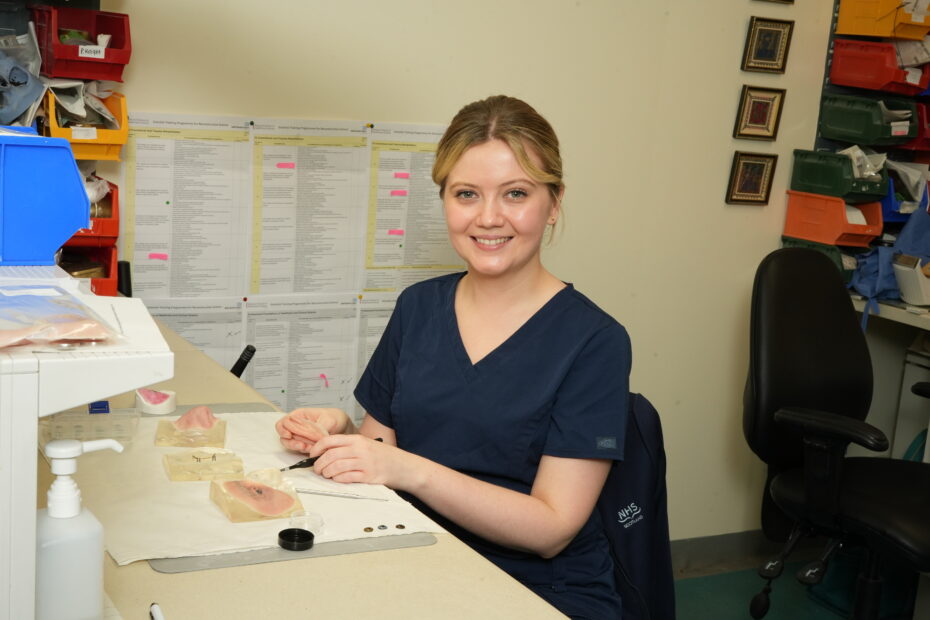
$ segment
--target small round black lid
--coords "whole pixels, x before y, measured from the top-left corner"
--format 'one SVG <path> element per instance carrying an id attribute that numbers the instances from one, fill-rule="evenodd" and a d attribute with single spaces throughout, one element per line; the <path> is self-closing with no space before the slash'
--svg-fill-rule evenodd
<path id="1" fill-rule="evenodd" d="M 296 551 L 300 551 L 309 549 L 313 546 L 314 538 L 314 534 L 308 530 L 297 528 L 289 528 L 280 531 L 278 541 L 280 547 L 287 550 Z"/>

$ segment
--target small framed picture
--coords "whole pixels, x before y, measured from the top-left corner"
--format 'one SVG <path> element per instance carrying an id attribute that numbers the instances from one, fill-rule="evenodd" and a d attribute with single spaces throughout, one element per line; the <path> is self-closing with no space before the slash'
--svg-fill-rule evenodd
<path id="1" fill-rule="evenodd" d="M 725 200 L 727 204 L 768 205 L 772 181 L 777 161 L 777 155 L 735 151 L 732 163 L 728 187 Z"/>
<path id="2" fill-rule="evenodd" d="M 739 138 L 763 140 L 775 140 L 777 134 L 786 91 L 782 89 L 767 88 L 743 85 L 740 97 L 738 111 L 733 133 L 733 138 Z"/>
<path id="3" fill-rule="evenodd" d="M 764 18 L 751 16 L 742 61 L 741 69 L 745 71 L 772 73 L 784 73 L 786 65 L 794 23 L 793 21 Z"/>

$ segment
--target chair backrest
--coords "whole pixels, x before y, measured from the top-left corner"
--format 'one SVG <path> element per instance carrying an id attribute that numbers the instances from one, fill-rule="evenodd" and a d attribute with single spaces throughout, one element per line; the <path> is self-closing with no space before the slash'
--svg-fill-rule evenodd
<path id="1" fill-rule="evenodd" d="M 775 471 L 800 466 L 803 461 L 800 437 L 776 425 L 773 416 L 778 409 L 791 406 L 822 410 L 863 420 L 867 415 L 872 395 L 872 369 L 868 348 L 849 295 L 838 270 L 830 259 L 818 251 L 805 248 L 782 248 L 771 253 L 761 261 L 755 276 L 751 300 L 749 369 L 744 396 L 743 427 L 745 437 L 751 449 Z"/>
<path id="2" fill-rule="evenodd" d="M 666 461 L 661 424 L 657 411 L 646 398 L 631 392 L 623 461 L 614 462 L 597 504 L 597 508 L 610 544 L 615 570 L 615 581 L 623 603 L 624 620 L 675 620 L 674 588 L 668 527 L 665 469 Z"/>

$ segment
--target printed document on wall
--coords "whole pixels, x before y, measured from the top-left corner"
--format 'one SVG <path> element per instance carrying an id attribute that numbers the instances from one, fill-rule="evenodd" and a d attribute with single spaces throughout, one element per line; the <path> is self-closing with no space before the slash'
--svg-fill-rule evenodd
<path id="1" fill-rule="evenodd" d="M 156 317 L 170 328 L 225 368 L 232 368 L 245 346 L 245 304 L 242 298 L 197 299 L 149 299 L 144 303 L 152 316 Z"/>
<path id="2" fill-rule="evenodd" d="M 356 291 L 360 288 L 367 188 L 368 129 L 362 123 L 350 121 L 322 121 L 263 119 L 255 121 L 253 141 L 253 201 L 252 258 L 250 290 L 251 294 L 275 294 Z"/>
<path id="3" fill-rule="evenodd" d="M 250 145 L 246 119 L 191 117 L 168 115 L 131 115 L 129 139 L 125 148 L 122 187 L 123 229 L 120 236 L 120 255 L 131 260 L 133 275 L 133 294 L 142 298 L 182 298 L 200 296 L 237 296 L 245 290 L 249 242 L 250 186 Z"/>
<path id="4" fill-rule="evenodd" d="M 431 174 L 437 144 L 444 130 L 443 126 L 384 124 L 375 124 L 371 136 L 370 193 L 368 199 L 368 225 L 365 254 L 365 291 L 400 291 L 410 284 L 427 278 L 462 269 L 462 262 L 449 243 L 441 200 Z"/>
<path id="5" fill-rule="evenodd" d="M 288 296 L 250 296 L 246 305 L 247 317 L 246 340 L 256 347 L 256 355 L 241 377 L 266 398 L 285 412 L 301 407 L 336 407 L 349 411 L 354 400 L 351 395 L 355 382 L 358 297 L 354 295 L 340 295 Z"/>

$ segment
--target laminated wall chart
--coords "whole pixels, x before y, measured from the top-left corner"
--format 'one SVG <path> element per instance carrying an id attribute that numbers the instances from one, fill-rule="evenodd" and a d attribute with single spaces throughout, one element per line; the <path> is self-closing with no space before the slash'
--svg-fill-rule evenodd
<path id="1" fill-rule="evenodd" d="M 443 126 L 356 122 L 137 114 L 130 116 L 130 136 L 125 148 L 121 192 L 124 228 L 120 235 L 120 256 L 132 261 L 134 295 L 143 299 L 151 313 L 222 365 L 230 368 L 246 344 L 254 344 L 257 353 L 241 378 L 284 411 L 303 406 L 337 406 L 359 419 L 362 414 L 351 393 L 386 325 L 399 292 L 414 282 L 465 268 L 449 244 L 438 189 L 431 180 L 431 166 Z"/>

